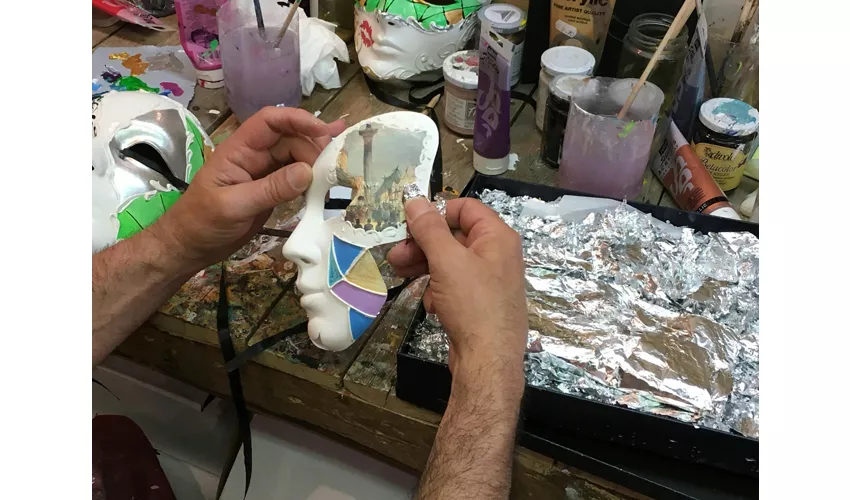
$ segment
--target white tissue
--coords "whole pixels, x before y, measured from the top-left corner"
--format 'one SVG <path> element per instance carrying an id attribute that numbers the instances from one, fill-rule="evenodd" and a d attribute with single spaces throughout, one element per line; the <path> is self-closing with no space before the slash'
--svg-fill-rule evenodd
<path id="1" fill-rule="evenodd" d="M 344 41 L 335 34 L 335 25 L 306 15 L 303 9 L 299 8 L 298 12 L 301 78 L 302 92 L 303 96 L 310 96 L 317 82 L 327 89 L 339 88 L 341 84 L 335 58 L 346 63 L 350 62 L 348 51 Z M 270 37 L 275 36 L 282 25 L 289 11 L 289 6 L 278 3 L 278 0 L 259 0 L 267 33 L 271 33 Z M 249 23 L 256 26 L 256 20 L 252 18 L 254 11 L 253 0 L 230 0 L 238 2 L 235 7 L 241 12 L 250 13 L 244 18 L 251 19 Z"/>
<path id="2" fill-rule="evenodd" d="M 331 23 L 315 18 L 308 17 L 303 10 L 299 8 L 299 28 L 301 76 L 302 94 L 308 97 L 312 92 L 317 82 L 327 89 L 339 88 L 341 84 L 337 65 L 334 58 L 346 63 L 350 62 L 348 51 L 343 40 L 335 34 L 335 25 Z"/>

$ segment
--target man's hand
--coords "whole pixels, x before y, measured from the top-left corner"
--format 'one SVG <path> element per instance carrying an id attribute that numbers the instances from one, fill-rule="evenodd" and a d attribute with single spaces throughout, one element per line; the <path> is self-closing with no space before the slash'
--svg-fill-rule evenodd
<path id="1" fill-rule="evenodd" d="M 394 247 L 387 256 L 398 275 L 407 277 L 430 273 L 431 279 L 423 300 L 428 311 L 436 313 L 449 336 L 451 345 L 449 365 L 455 377 L 483 370 L 490 373 L 503 369 L 522 378 L 522 366 L 527 337 L 528 326 L 522 246 L 519 235 L 504 223 L 497 214 L 477 200 L 466 198 L 448 201 L 445 221 L 432 205 L 422 197 L 408 202 L 406 207 L 408 228 L 413 238 Z"/>
<path id="2" fill-rule="evenodd" d="M 198 172 L 187 190 L 163 216 L 147 229 L 92 256 L 93 316 L 93 366 L 97 364 L 138 327 L 191 276 L 208 265 L 227 258 L 248 241 L 265 222 L 276 205 L 296 198 L 310 185 L 312 175 L 310 166 L 330 140 L 344 129 L 343 121 L 326 124 L 304 110 L 289 108 L 265 108 L 241 125 L 238 130 L 219 147 Z"/>
<path id="3" fill-rule="evenodd" d="M 304 192 L 312 180 L 311 166 L 333 137 L 344 130 L 346 124 L 342 120 L 327 124 L 303 109 L 267 107 L 254 115 L 216 149 L 212 156 L 198 172 L 185 193 L 150 229 L 161 237 L 198 269 L 228 257 L 246 243 L 262 227 L 275 206 L 294 199 Z"/>
<path id="4" fill-rule="evenodd" d="M 410 200 L 405 207 L 408 227 L 415 241 L 407 241 L 394 247 L 387 257 L 399 275 L 408 276 L 430 273 L 431 279 L 423 300 L 428 310 L 437 314 L 450 339 L 449 364 L 453 377 L 451 395 L 416 495 L 417 500 L 468 498 L 507 499 L 510 491 L 510 475 L 516 427 L 524 384 L 523 360 L 528 328 L 523 257 L 519 235 L 502 222 L 496 213 L 472 198 L 448 201 L 445 221 L 425 198 Z"/>

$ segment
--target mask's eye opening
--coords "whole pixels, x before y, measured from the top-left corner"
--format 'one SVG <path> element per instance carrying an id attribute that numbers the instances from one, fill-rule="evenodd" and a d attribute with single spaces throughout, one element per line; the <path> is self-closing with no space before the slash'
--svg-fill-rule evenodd
<path id="1" fill-rule="evenodd" d="M 436 6 L 449 6 L 457 2 L 455 1 L 457 0 L 425 0 L 425 3 Z"/>
<path id="2" fill-rule="evenodd" d="M 188 188 L 188 184 L 184 181 L 176 177 L 171 171 L 160 153 L 155 148 L 148 144 L 144 143 L 139 143 L 121 151 L 121 154 L 138 162 L 159 173 L 164 177 L 176 188 L 182 192 Z"/>

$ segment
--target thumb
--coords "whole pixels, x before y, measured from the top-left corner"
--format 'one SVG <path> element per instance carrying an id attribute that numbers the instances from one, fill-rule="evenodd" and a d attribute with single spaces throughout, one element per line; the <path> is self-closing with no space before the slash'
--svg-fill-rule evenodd
<path id="1" fill-rule="evenodd" d="M 253 181 L 232 186 L 232 191 L 236 204 L 241 210 L 243 214 L 253 216 L 272 209 L 281 204 L 295 199 L 305 191 L 312 181 L 312 170 L 308 164 L 302 162 L 298 162 L 279 169 L 264 177 Z"/>
<path id="2" fill-rule="evenodd" d="M 426 198 L 418 197 L 407 202 L 405 206 L 406 220 L 409 231 L 425 255 L 427 260 L 432 263 L 439 260 L 439 255 L 454 251 L 459 244 L 452 234 L 447 223 L 434 206 Z"/>

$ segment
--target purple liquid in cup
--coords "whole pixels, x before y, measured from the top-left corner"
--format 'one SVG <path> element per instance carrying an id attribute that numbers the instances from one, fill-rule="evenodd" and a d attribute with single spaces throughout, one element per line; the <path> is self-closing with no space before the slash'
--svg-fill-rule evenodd
<path id="1" fill-rule="evenodd" d="M 612 198 L 633 200 L 640 194 L 643 178 L 648 162 L 659 109 L 663 99 L 663 94 L 658 87 L 648 82 L 641 91 L 624 119 L 620 120 L 616 116 L 629 93 L 636 79 L 619 80 L 604 78 L 595 78 L 588 81 L 574 93 L 566 128 L 559 171 L 559 187 Z"/>
<path id="2" fill-rule="evenodd" d="M 238 119 L 243 122 L 265 106 L 275 106 L 281 103 L 287 107 L 299 107 L 302 97 L 300 77 L 300 57 L 298 33 L 294 31 L 291 25 L 278 47 L 274 48 L 274 42 L 280 27 L 266 26 L 266 41 L 261 37 L 256 26 L 244 26 L 220 35 L 221 56 L 228 104 Z"/>

